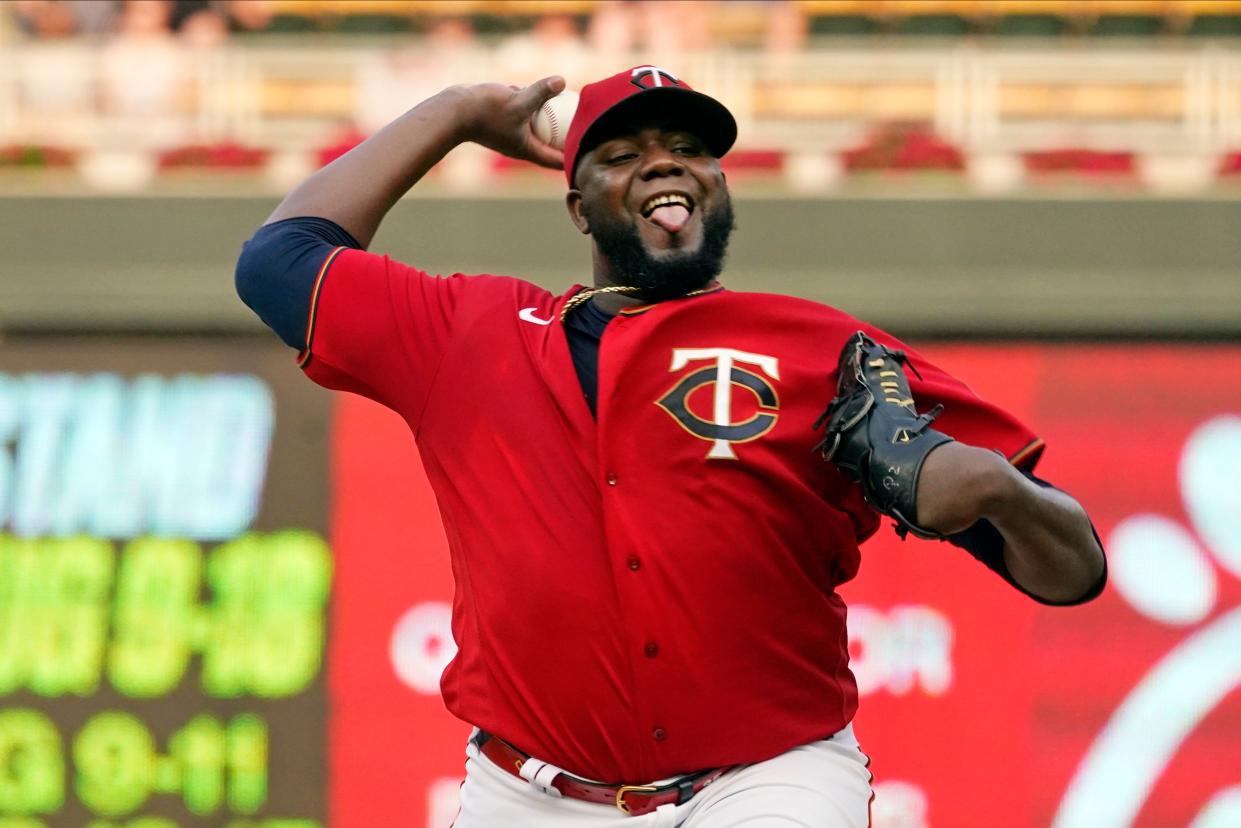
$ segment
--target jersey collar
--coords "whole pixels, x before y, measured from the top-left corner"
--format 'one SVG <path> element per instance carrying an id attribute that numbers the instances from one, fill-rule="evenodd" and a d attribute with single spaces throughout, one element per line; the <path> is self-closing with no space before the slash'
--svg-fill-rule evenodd
<path id="1" fill-rule="evenodd" d="M 642 314 L 654 308 L 674 302 L 686 301 L 714 294 L 724 290 L 724 285 L 717 283 L 713 286 L 691 296 L 678 297 L 660 302 L 634 306 L 622 309 L 618 312 L 617 316 L 634 316 Z"/>

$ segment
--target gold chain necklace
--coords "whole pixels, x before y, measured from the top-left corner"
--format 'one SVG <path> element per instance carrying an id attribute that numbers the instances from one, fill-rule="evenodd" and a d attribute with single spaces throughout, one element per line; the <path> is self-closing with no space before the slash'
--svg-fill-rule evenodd
<path id="1" fill-rule="evenodd" d="M 571 312 L 595 296 L 601 294 L 613 293 L 634 294 L 640 292 L 641 288 L 625 285 L 614 285 L 598 288 L 591 288 L 585 289 L 571 297 L 567 300 L 560 313 L 560 321 L 563 323 Z M 715 289 L 716 285 L 713 283 L 707 287 L 688 292 L 677 298 L 683 298 L 701 295 Z"/>

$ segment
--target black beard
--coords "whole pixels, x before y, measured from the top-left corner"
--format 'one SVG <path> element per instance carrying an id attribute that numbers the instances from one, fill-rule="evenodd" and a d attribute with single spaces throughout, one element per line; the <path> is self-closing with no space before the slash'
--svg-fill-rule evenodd
<path id="1" fill-rule="evenodd" d="M 616 281 L 621 284 L 639 288 L 643 299 L 653 302 L 676 298 L 703 287 L 721 274 L 735 220 L 730 197 L 726 192 L 721 207 L 703 216 L 703 240 L 698 249 L 692 253 L 678 251 L 657 260 L 649 254 L 642 242 L 635 219 L 629 219 L 587 215 L 595 242 L 612 267 Z"/>

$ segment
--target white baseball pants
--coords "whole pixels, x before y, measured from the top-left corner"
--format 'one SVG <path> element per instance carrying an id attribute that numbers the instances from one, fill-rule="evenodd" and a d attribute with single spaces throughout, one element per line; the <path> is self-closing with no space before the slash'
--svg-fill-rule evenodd
<path id="1" fill-rule="evenodd" d="M 551 795 L 495 766 L 471 743 L 467 745 L 466 777 L 460 792 L 461 807 L 453 828 L 694 828 L 868 828 L 871 793 L 868 758 L 862 753 L 849 725 L 830 738 L 800 746 L 766 761 L 732 769 L 683 805 L 669 804 L 643 816 L 627 816 L 612 807 Z"/>

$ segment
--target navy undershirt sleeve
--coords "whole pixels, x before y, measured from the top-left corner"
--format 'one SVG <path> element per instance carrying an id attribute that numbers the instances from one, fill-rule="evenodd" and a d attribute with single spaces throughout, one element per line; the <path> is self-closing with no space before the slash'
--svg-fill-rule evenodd
<path id="1" fill-rule="evenodd" d="M 1018 583 L 1007 567 L 1003 554 L 1004 542 L 1000 532 L 988 521 L 984 519 L 978 521 L 966 530 L 948 537 L 949 542 L 967 551 L 976 559 L 998 574 L 1012 586 L 1036 601 L 1050 605 L 1075 605 L 1090 601 L 1101 593 L 1107 581 L 1106 557 L 1103 572 L 1098 581 L 1082 595 L 1069 601 L 1049 601 L 1031 592 Z M 1039 486 L 1046 488 L 1057 488 L 1050 483 L 1023 470 L 1024 475 Z M 1102 544 L 1092 523 L 1091 530 L 1101 549 Z"/>
<path id="2" fill-rule="evenodd" d="M 240 297 L 285 343 L 299 350 L 304 348 L 311 300 L 318 271 L 332 250 L 340 246 L 361 249 L 361 245 L 346 230 L 330 220 L 316 217 L 296 217 L 264 225 L 244 245 L 235 270 L 235 286 Z"/>

